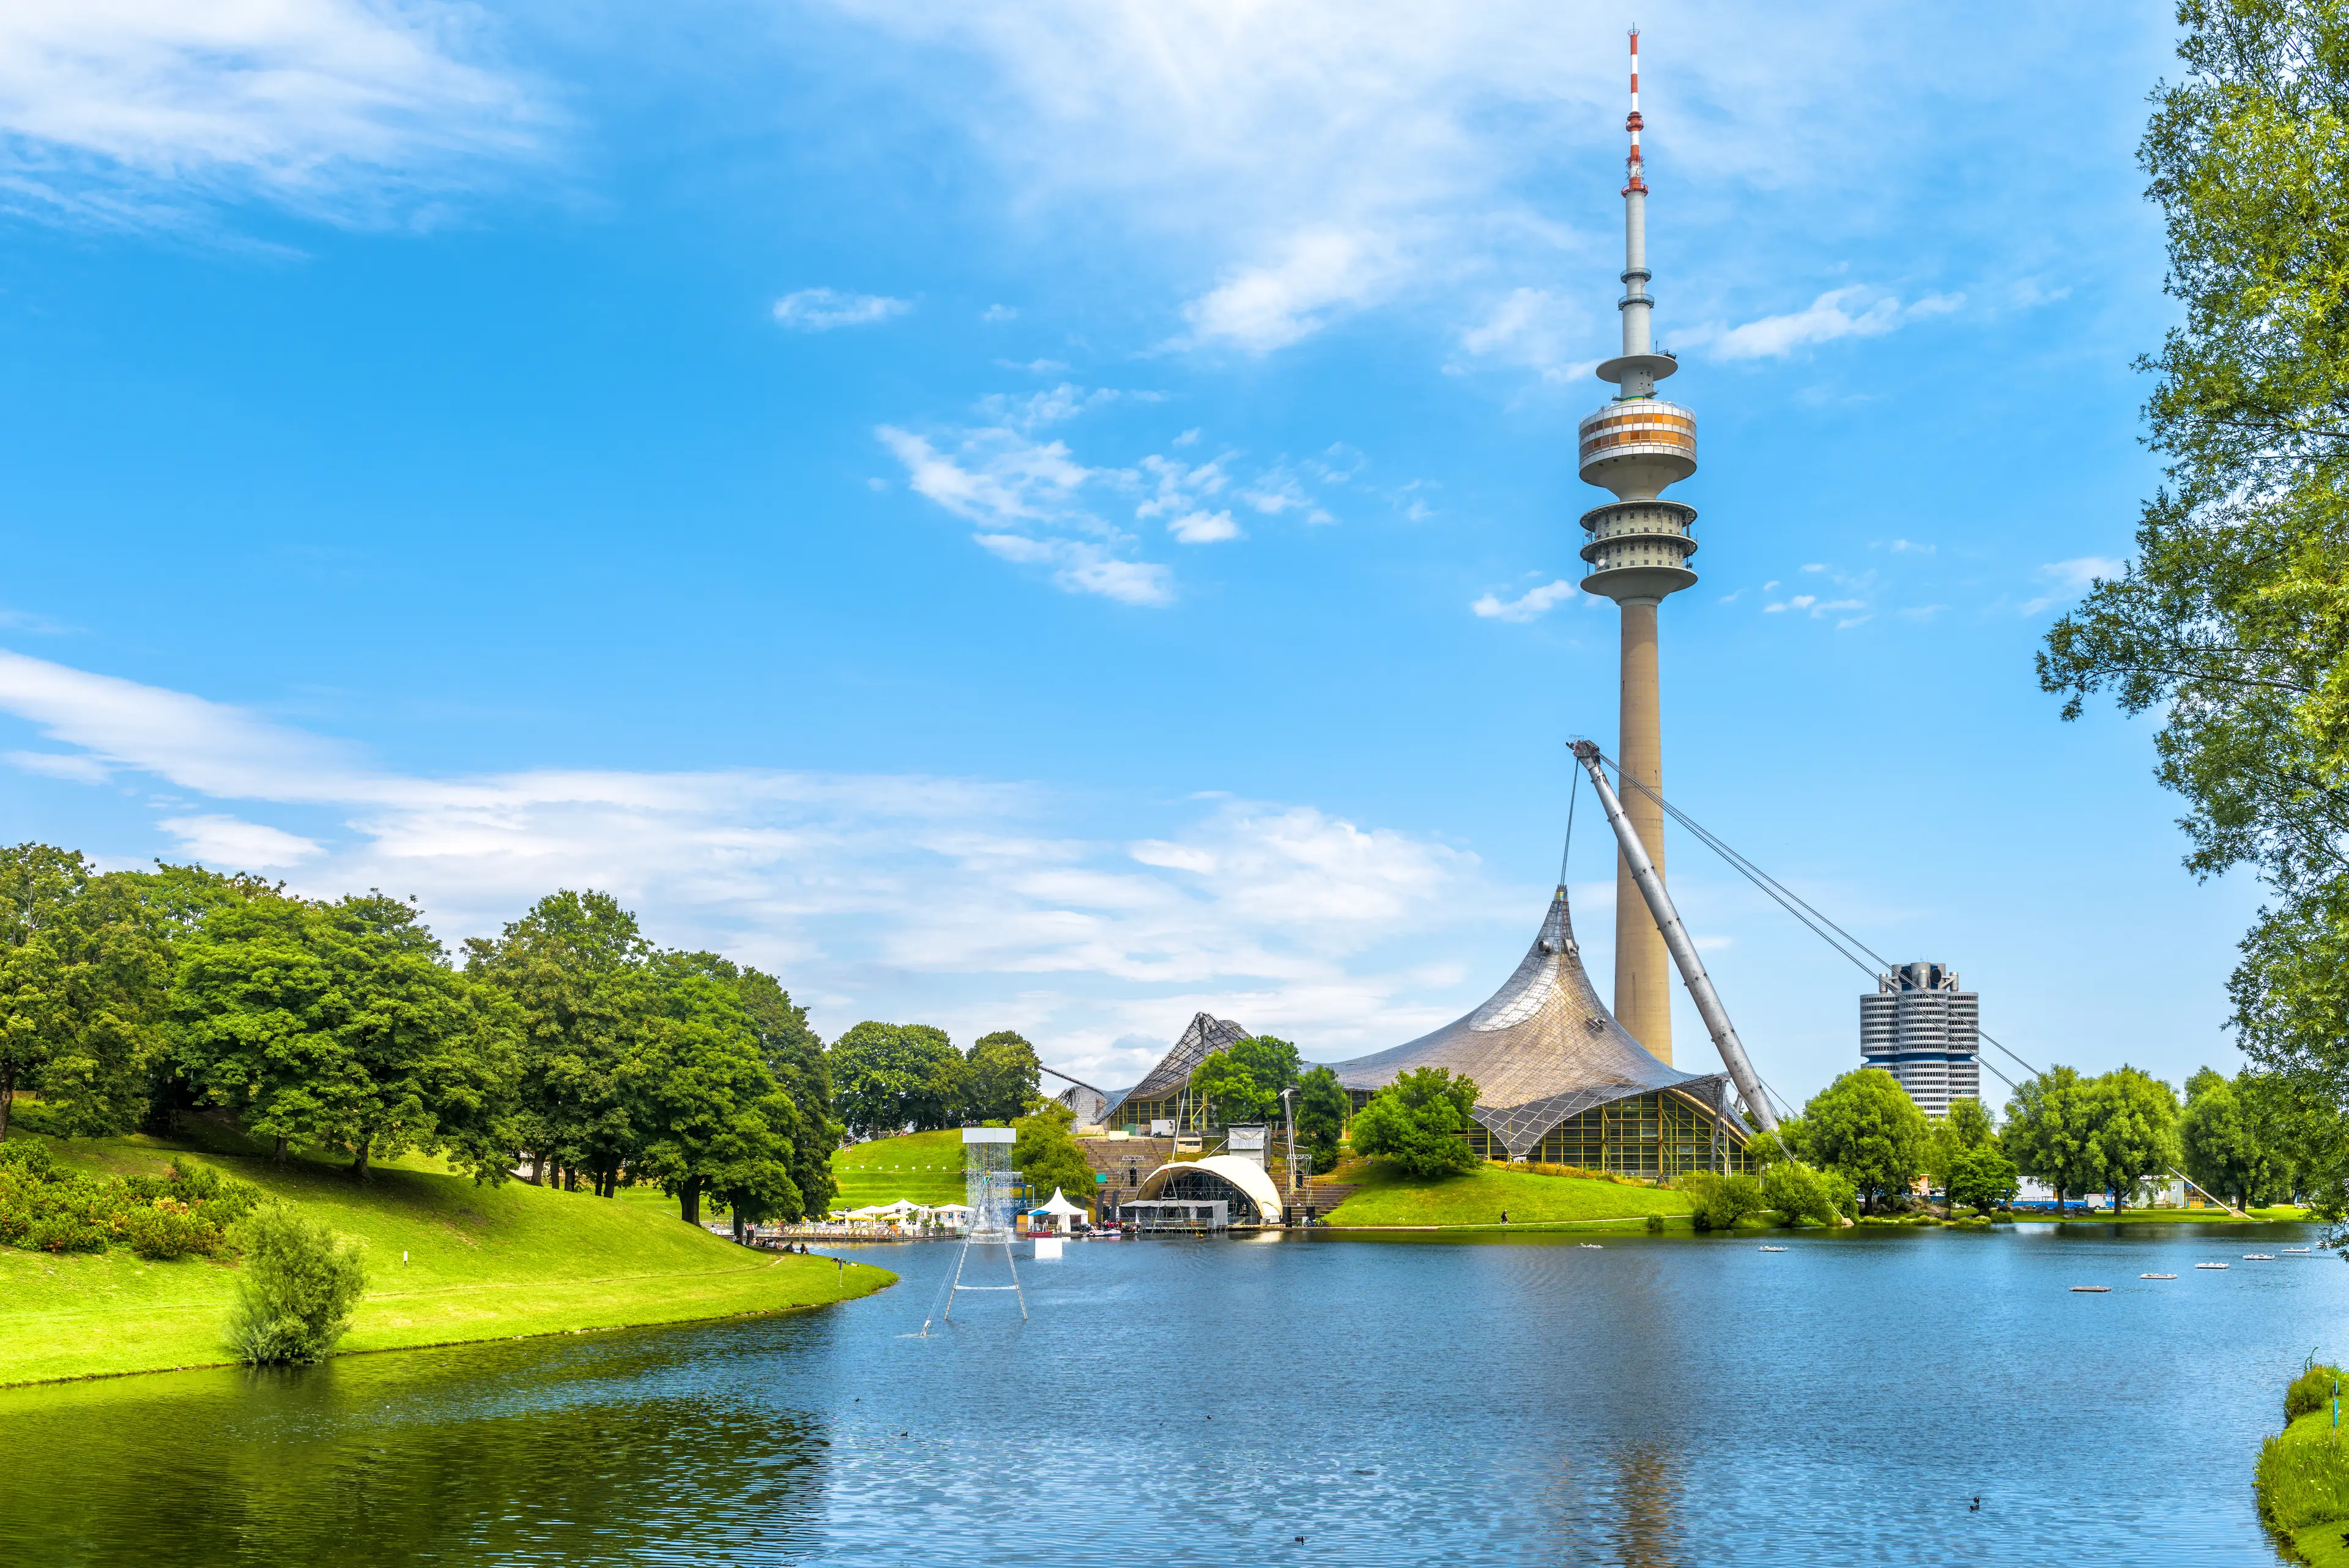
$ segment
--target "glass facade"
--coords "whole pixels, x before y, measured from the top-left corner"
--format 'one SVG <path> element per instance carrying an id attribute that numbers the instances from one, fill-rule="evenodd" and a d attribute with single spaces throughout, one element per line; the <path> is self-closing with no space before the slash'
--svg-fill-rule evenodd
<path id="1" fill-rule="evenodd" d="M 1614 1100 L 1569 1116 L 1544 1135 L 1527 1157 L 1529 1163 L 1574 1167 L 1584 1170 L 1661 1180 L 1694 1170 L 1723 1168 L 1738 1172 L 1749 1171 L 1744 1130 L 1733 1121 L 1723 1124 L 1720 1147 L 1716 1148 L 1713 1112 L 1706 1106 L 1671 1091 L 1653 1091 Z M 1481 1159 L 1502 1162 L 1508 1158 L 1507 1147 L 1489 1129 L 1478 1124 L 1462 1135 Z M 1367 1091 L 1351 1093 L 1352 1109 L 1358 1113 L 1371 1096 Z"/>

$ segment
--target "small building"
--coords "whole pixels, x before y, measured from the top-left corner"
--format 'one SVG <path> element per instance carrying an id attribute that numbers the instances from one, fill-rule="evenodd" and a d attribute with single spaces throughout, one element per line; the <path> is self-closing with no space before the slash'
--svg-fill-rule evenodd
<path id="1" fill-rule="evenodd" d="M 1942 964 L 1920 961 L 1879 976 L 1878 992 L 1859 998 L 1862 1064 L 1889 1072 L 1928 1117 L 1946 1116 L 1952 1099 L 1981 1098 L 1979 994 L 1960 990 L 1957 972 Z"/>

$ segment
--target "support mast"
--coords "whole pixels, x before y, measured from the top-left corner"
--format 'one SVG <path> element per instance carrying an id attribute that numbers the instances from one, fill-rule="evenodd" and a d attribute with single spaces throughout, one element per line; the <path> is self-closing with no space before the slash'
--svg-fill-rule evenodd
<path id="1" fill-rule="evenodd" d="M 1599 748 L 1585 740 L 1575 744 L 1574 753 L 1589 775 L 1656 930 L 1676 964 L 1749 1114 L 1764 1131 L 1776 1133 L 1779 1123 L 1747 1054 L 1654 866 L 1603 771 Z"/>

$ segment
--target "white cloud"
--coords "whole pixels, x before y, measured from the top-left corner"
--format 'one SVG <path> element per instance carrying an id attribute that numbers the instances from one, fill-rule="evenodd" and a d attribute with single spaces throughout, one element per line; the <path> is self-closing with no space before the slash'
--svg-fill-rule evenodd
<path id="1" fill-rule="evenodd" d="M 1522 623 L 1538 618 L 1558 604 L 1573 598 L 1578 591 L 1576 585 L 1564 579 L 1559 579 L 1529 590 L 1513 600 L 1504 600 L 1489 591 L 1471 604 L 1472 610 L 1477 617 Z"/>
<path id="2" fill-rule="evenodd" d="M 988 323 L 996 323 L 1015 319 L 1019 313 L 1016 307 L 994 303 L 980 313 L 979 320 Z"/>
<path id="3" fill-rule="evenodd" d="M 1227 541 L 1240 537 L 1240 532 L 1227 509 L 1211 514 L 1202 511 L 1196 511 L 1171 519 L 1167 525 L 1170 533 L 1181 543 L 1193 545 Z"/>
<path id="4" fill-rule="evenodd" d="M 845 327 L 874 325 L 911 310 L 911 302 L 885 296 L 843 293 L 826 286 L 798 290 L 777 300 L 772 308 L 773 319 L 783 327 L 796 331 L 821 332 Z"/>
<path id="5" fill-rule="evenodd" d="M 1468 354 L 1535 369 L 1550 382 L 1579 381 L 1590 376 L 1599 361 L 1587 351 L 1603 341 L 1588 309 L 1580 300 L 1546 290 L 1520 286 L 1500 299 L 1480 323 L 1461 332 L 1460 345 Z"/>
<path id="6" fill-rule="evenodd" d="M 8 654 L 0 710 L 70 745 L 67 732 L 105 740 L 91 778 L 155 779 L 211 804 L 171 810 L 156 826 L 184 852 L 218 865 L 285 869 L 297 891 L 326 896 L 372 886 L 419 895 L 443 940 L 490 932 L 555 887 L 612 890 L 666 943 L 720 948 L 773 971 L 822 1007 L 827 1033 L 865 1016 L 934 1018 L 966 1037 L 999 1023 L 1018 998 L 1055 1062 L 1116 1059 L 1115 1042 L 1135 1033 L 1162 1046 L 1199 1006 L 1291 1030 L 1308 1048 L 1334 1057 L 1409 1038 L 1474 1000 L 1423 994 L 1431 943 L 1482 931 L 1475 980 L 1505 974 L 1523 932 L 1491 926 L 1494 894 L 1474 856 L 1420 836 L 1354 824 L 1311 807 L 1217 799 L 1154 811 L 1169 818 L 1147 834 L 1087 836 L 1068 828 L 1069 803 L 1030 787 L 905 775 L 851 776 L 754 770 L 700 773 L 543 770 L 450 780 L 377 769 L 345 747 L 224 704 Z M 268 805 L 337 819 L 330 833 L 273 824 Z M 1538 897 L 1528 893 L 1522 924 L 1538 917 Z M 56 693 L 84 699 L 61 711 Z"/>
<path id="7" fill-rule="evenodd" d="M 1120 602 L 1147 607 L 1162 607 L 1174 602 L 1172 573 L 1165 566 L 1119 558 L 1100 545 L 1080 540 L 1037 538 L 1020 535 L 984 534 L 974 535 L 976 542 L 1002 559 L 1052 567 L 1052 581 L 1066 591 L 1096 595 Z"/>
<path id="8" fill-rule="evenodd" d="M 1288 237 L 1278 261 L 1237 268 L 1216 286 L 1185 307 L 1195 342 L 1226 344 L 1259 355 L 1294 343 L 1320 329 L 1338 308 L 1361 306 L 1375 297 L 1394 270 L 1393 261 L 1375 236 L 1327 227 L 1305 230 Z"/>
<path id="9" fill-rule="evenodd" d="M 2026 616 L 2038 614 L 2060 602 L 2081 595 L 2097 580 L 2116 578 L 2126 570 L 2126 563 L 2120 559 L 2090 556 L 2045 564 L 2034 570 L 2035 579 L 2054 586 L 2055 591 L 2029 599 L 2020 606 L 2018 613 Z"/>
<path id="10" fill-rule="evenodd" d="M 319 843 L 267 826 L 247 822 L 223 814 L 163 818 L 157 824 L 177 840 L 181 852 L 201 863 L 222 870 L 281 869 L 295 867 L 321 854 Z"/>
<path id="11" fill-rule="evenodd" d="M 1693 334 L 1717 358 L 1733 359 L 1786 357 L 1797 348 L 1849 337 L 1871 337 L 1888 334 L 1911 319 L 1952 312 L 1963 304 L 1963 296 L 1930 296 L 1903 309 L 1896 296 L 1878 295 L 1863 286 L 1849 286 L 1822 294 L 1805 310 L 1765 317 L 1733 327 L 1705 327 Z"/>
<path id="12" fill-rule="evenodd" d="M 368 219 L 467 181 L 481 164 L 536 155 L 551 117 L 523 83 L 470 59 L 489 55 L 487 16 L 475 7 L 421 0 L 382 5 L 354 0 L 16 0 L 0 11 L 0 204 L 49 218 L 116 226 L 179 223 L 191 198 L 259 196 L 331 217 Z"/>

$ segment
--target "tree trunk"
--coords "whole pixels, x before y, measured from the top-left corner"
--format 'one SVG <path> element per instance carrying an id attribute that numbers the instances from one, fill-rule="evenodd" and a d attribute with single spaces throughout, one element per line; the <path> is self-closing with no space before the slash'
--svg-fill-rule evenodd
<path id="1" fill-rule="evenodd" d="M 687 1222 L 697 1225 L 700 1224 L 700 1202 L 702 1184 L 700 1178 L 693 1178 L 681 1184 L 679 1194 L 682 1219 Z"/>
<path id="2" fill-rule="evenodd" d="M 356 1157 L 351 1171 L 356 1180 L 364 1182 L 368 1179 L 371 1155 L 372 1135 L 365 1134 L 357 1142 Z"/>
<path id="3" fill-rule="evenodd" d="M 564 1191 L 575 1192 L 576 1187 L 577 1170 L 573 1168 L 564 1168 L 562 1175 L 562 1185 Z"/>
<path id="4" fill-rule="evenodd" d="M 746 1244 L 745 1232 L 745 1224 L 741 1210 L 739 1204 L 732 1209 L 732 1221 L 733 1238 L 737 1244 Z"/>
<path id="5" fill-rule="evenodd" d="M 276 1136 L 273 1156 L 273 1162 L 281 1166 L 286 1163 L 288 1140 L 285 1135 Z"/>
<path id="6" fill-rule="evenodd" d="M 14 1064 L 0 1067 L 0 1142 L 5 1142 L 7 1137 L 11 1106 L 13 1099 L 15 1075 Z"/>

